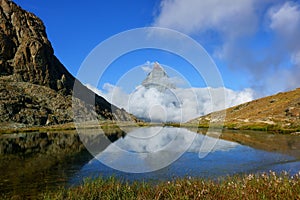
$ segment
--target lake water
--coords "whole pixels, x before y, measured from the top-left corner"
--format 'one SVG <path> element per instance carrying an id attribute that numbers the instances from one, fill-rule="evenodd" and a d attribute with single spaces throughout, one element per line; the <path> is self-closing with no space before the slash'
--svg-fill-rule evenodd
<path id="1" fill-rule="evenodd" d="M 256 140 L 258 145 L 254 144 L 255 148 L 229 141 L 213 138 L 187 130 L 183 128 L 159 127 L 149 127 L 136 129 L 130 132 L 124 137 L 111 144 L 94 158 L 86 151 L 84 151 L 74 157 L 68 157 L 63 160 L 49 166 L 41 169 L 41 166 L 46 166 L 45 160 L 34 158 L 14 158 L 10 160 L 1 161 L 0 168 L 0 193 L 5 193 L 9 195 L 20 195 L 34 196 L 45 190 L 52 190 L 60 186 L 68 186 L 81 184 L 85 178 L 89 177 L 94 178 L 101 176 L 108 177 L 113 175 L 121 179 L 130 181 L 139 180 L 150 181 L 169 180 L 173 178 L 184 177 L 189 176 L 215 179 L 219 177 L 235 174 L 267 172 L 270 170 L 279 172 L 283 170 L 290 172 L 292 174 L 297 173 L 300 169 L 300 137 L 287 135 L 272 135 L 261 132 L 255 132 L 251 135 L 250 133 L 239 132 L 233 133 L 238 136 L 245 135 L 247 139 L 252 138 Z M 272 148 L 267 147 L 272 143 Z"/>
<path id="2" fill-rule="evenodd" d="M 113 175 L 119 178 L 130 180 L 168 180 L 172 178 L 190 176 L 194 177 L 213 178 L 239 173 L 253 173 L 269 171 L 280 171 L 285 170 L 292 174 L 297 173 L 300 169 L 300 163 L 298 158 L 286 154 L 270 152 L 253 148 L 233 142 L 210 137 L 181 128 L 159 127 L 151 127 L 149 128 L 141 128 L 128 133 L 125 138 L 121 138 L 110 145 L 102 152 L 83 166 L 80 170 L 70 181 L 75 184 L 79 183 L 86 177 L 96 177 L 101 176 L 105 177 Z"/>

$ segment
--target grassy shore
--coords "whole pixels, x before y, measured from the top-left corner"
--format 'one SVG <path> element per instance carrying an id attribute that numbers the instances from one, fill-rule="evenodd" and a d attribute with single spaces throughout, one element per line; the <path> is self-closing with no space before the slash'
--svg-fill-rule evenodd
<path id="1" fill-rule="evenodd" d="M 223 125 L 213 124 L 214 125 L 206 124 L 200 124 L 182 123 L 184 124 L 170 122 L 166 123 L 155 123 L 139 122 L 135 123 L 129 122 L 122 122 L 104 121 L 100 121 L 95 124 L 95 122 L 89 123 L 88 121 L 85 125 L 81 125 L 81 129 L 84 126 L 85 129 L 92 129 L 99 128 L 99 126 L 104 130 L 122 127 L 122 128 L 127 127 L 131 128 L 136 127 L 164 126 L 180 127 L 185 128 L 196 128 L 203 129 L 214 128 L 228 130 L 248 130 L 263 131 L 275 133 L 286 134 L 295 133 L 300 134 L 300 127 L 294 128 L 295 127 L 287 128 L 283 128 L 279 125 L 257 124 L 249 124 L 245 125 L 239 124 L 227 124 Z M 22 127 L 12 128 L 7 125 L 0 124 L 0 134 L 22 133 L 31 132 L 37 132 L 58 131 L 75 130 L 76 128 L 75 124 L 71 122 L 71 123 L 62 124 L 46 126 L 36 126 Z"/>
<path id="2" fill-rule="evenodd" d="M 87 180 L 83 185 L 67 189 L 63 189 L 53 192 L 49 192 L 41 196 L 42 199 L 127 199 L 210 199 L 300 199 L 300 171 L 297 175 L 291 176 L 285 172 L 278 174 L 274 172 L 270 172 L 257 175 L 252 174 L 241 176 L 233 176 L 224 178 L 216 181 L 210 180 L 205 180 L 197 178 L 190 178 L 178 179 L 166 182 L 161 182 L 157 184 L 141 182 L 127 183 L 129 182 L 122 182 L 113 177 L 108 179 L 99 178 L 93 181 Z"/>
<path id="3" fill-rule="evenodd" d="M 237 124 L 239 123 L 235 124 L 225 123 L 224 125 L 212 124 L 214 125 L 206 124 L 195 124 L 187 123 L 182 125 L 178 124 L 174 124 L 174 127 L 178 127 L 195 128 L 205 129 L 212 128 L 212 129 L 215 128 L 226 130 L 248 130 L 259 131 L 263 131 L 271 133 L 288 134 L 300 133 L 300 128 L 298 127 L 288 127 L 290 128 L 283 127 L 279 125 L 272 125 L 260 123 L 252 124 L 241 124 L 243 123 Z M 173 126 L 173 124 L 170 125 Z"/>
<path id="4" fill-rule="evenodd" d="M 11 127 L 0 124 L 0 134 L 24 133 L 33 132 L 41 132 L 56 131 L 60 131 L 75 130 L 76 128 L 75 124 L 72 122 L 69 123 L 61 124 L 45 126 L 33 126 L 23 127 L 11 128 Z M 122 122 L 104 121 L 94 122 L 94 121 L 90 123 L 89 122 L 80 125 L 80 128 L 91 129 L 96 129 L 100 127 L 105 130 L 111 129 L 115 129 L 120 127 L 124 128 L 125 127 L 138 127 L 149 126 L 149 124 L 142 122 L 135 123 L 129 122 Z"/>

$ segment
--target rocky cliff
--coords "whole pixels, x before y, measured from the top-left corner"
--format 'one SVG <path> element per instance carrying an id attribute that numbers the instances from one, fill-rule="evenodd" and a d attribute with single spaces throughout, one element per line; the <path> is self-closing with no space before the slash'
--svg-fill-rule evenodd
<path id="1" fill-rule="evenodd" d="M 47 38 L 45 27 L 42 21 L 33 14 L 24 10 L 11 1 L 7 0 L 0 0 L 0 126 L 24 126 L 57 124 L 69 122 L 73 120 L 72 104 L 73 86 L 76 79 L 72 76 L 56 57 L 50 42 Z M 114 106 L 101 97 L 96 95 L 80 83 L 78 85 L 82 92 L 75 97 L 79 108 L 88 107 L 94 107 L 90 104 L 95 102 L 95 110 L 99 119 L 137 120 L 133 116 Z"/>

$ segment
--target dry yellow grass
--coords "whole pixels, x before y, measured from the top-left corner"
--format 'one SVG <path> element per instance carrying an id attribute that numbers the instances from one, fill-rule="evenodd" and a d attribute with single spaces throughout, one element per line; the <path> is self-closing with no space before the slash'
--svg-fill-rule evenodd
<path id="1" fill-rule="evenodd" d="M 197 178 L 189 178 L 179 179 L 171 181 L 167 181 L 156 184 L 152 184 L 141 182 L 130 183 L 126 182 L 122 182 L 114 178 L 107 179 L 107 180 L 100 178 L 94 181 L 88 181 L 83 185 L 67 189 L 63 189 L 50 193 L 44 194 L 40 199 L 125 199 L 154 199 L 158 200 L 163 199 L 300 199 L 300 184 L 299 173 L 291 177 L 287 173 L 277 174 L 270 172 L 258 175 L 252 174 L 241 176 L 228 177 L 217 181 L 209 180 L 205 180 Z"/>
<path id="2" fill-rule="evenodd" d="M 259 99 L 229 108 L 225 110 L 226 114 L 224 125 L 228 128 L 237 129 L 269 130 L 274 131 L 288 132 L 299 131 L 300 129 L 300 88 L 287 92 L 279 93 L 275 95 L 270 96 Z M 208 115 L 192 120 L 187 123 L 197 125 L 204 127 L 209 125 L 212 114 L 208 114 Z M 213 113 L 216 117 L 219 113 L 221 115 L 223 111 Z"/>

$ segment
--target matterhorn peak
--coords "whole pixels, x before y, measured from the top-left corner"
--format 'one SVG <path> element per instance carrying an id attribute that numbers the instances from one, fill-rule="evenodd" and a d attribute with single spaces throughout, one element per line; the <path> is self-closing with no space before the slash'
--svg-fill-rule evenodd
<path id="1" fill-rule="evenodd" d="M 147 76 L 145 80 L 142 82 L 142 86 L 143 86 L 148 89 L 152 88 L 156 88 L 158 91 L 163 92 L 167 89 L 173 89 L 175 88 L 174 84 L 172 84 L 171 80 L 167 74 L 164 69 L 158 62 L 154 62 L 152 70 Z"/>

